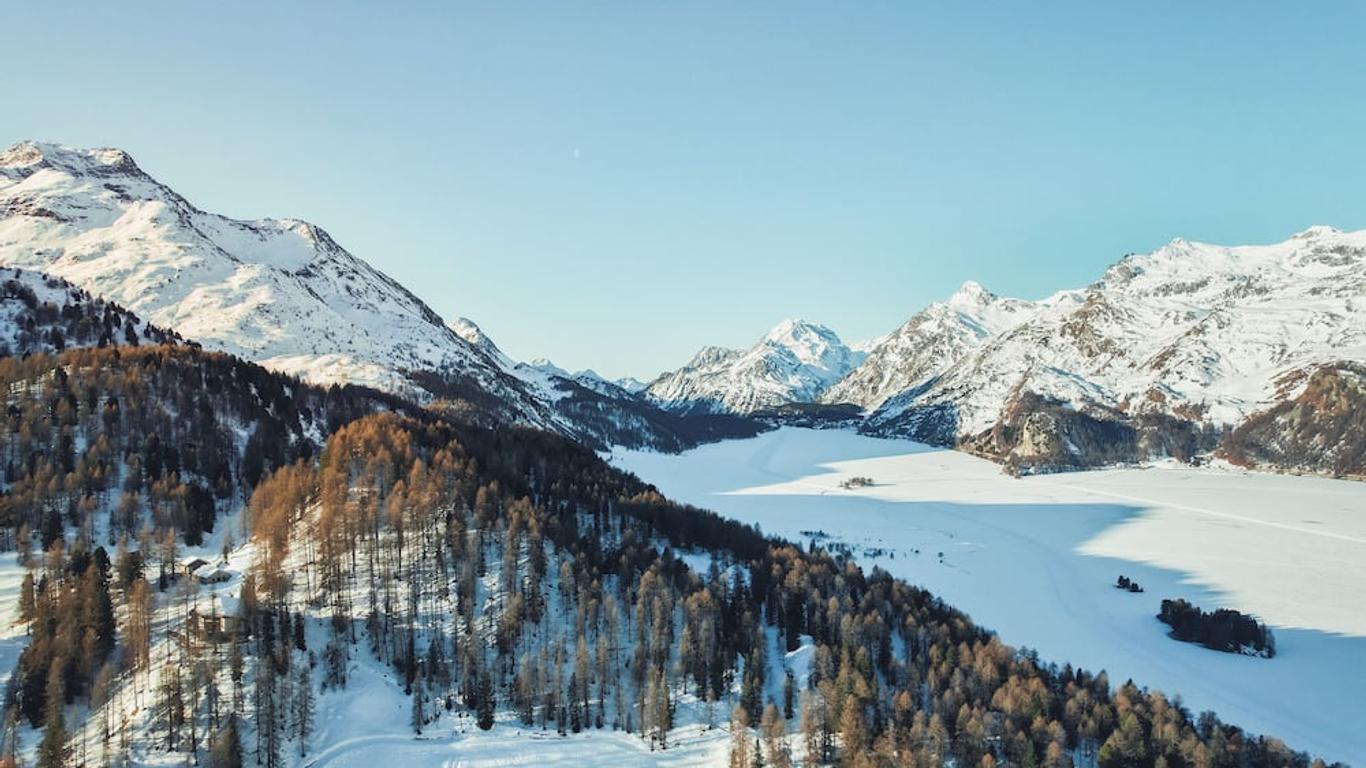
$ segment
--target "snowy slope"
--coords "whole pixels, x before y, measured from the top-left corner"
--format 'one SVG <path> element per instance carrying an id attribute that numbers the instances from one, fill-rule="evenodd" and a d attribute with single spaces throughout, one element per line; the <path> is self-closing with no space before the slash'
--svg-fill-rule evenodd
<path id="1" fill-rule="evenodd" d="M 180 340 L 176 334 L 157 327 L 117 305 L 95 297 L 64 280 L 36 272 L 12 268 L 0 268 L 0 356 L 22 356 L 33 353 L 56 353 L 68 348 L 103 346 L 114 344 L 174 343 Z"/>
<path id="2" fill-rule="evenodd" d="M 338 245 L 319 227 L 294 219 L 241 221 L 201 211 L 172 190 L 145 174 L 126 153 L 116 149 L 80 149 L 25 141 L 0 152 L 0 264 L 59 275 L 95 295 L 120 304 L 161 327 L 172 329 L 208 348 L 228 352 L 315 383 L 359 383 L 423 400 L 438 398 L 471 401 L 479 413 L 561 432 L 592 444 L 615 442 L 639 446 L 674 447 L 679 437 L 660 424 L 646 425 L 653 408 L 627 392 L 589 376 L 577 377 L 510 360 L 473 322 L 459 317 L 448 325 L 411 292 Z"/>
<path id="3" fill-rule="evenodd" d="M 670 410 L 681 411 L 727 412 L 745 414 L 794 402 L 812 402 L 862 361 L 863 354 L 851 349 L 830 329 L 800 320 L 785 320 L 770 331 L 749 350 L 730 350 L 717 347 L 705 347 L 683 368 L 664 374 L 648 387 L 646 394 L 654 402 Z"/>
<path id="4" fill-rule="evenodd" d="M 632 394 L 637 394 L 642 392 L 649 386 L 649 382 L 642 381 L 634 377 L 627 376 L 622 378 L 616 379 L 610 382 Z M 585 373 L 592 373 L 596 376 L 598 374 L 590 370 Z"/>
<path id="5" fill-rule="evenodd" d="M 875 409 L 889 398 L 909 389 L 919 389 L 985 341 L 1030 318 L 1045 305 L 1017 299 L 999 298 L 987 291 L 978 282 L 966 282 L 947 301 L 935 303 L 917 313 L 896 330 L 871 344 L 864 362 L 823 394 L 820 399 L 827 403 L 852 403 L 869 410 Z"/>
<path id="6" fill-rule="evenodd" d="M 870 419 L 869 427 L 890 434 L 915 434 L 941 443 L 980 434 L 1006 419 L 1025 395 L 1036 395 L 1073 411 L 1093 413 L 1111 421 L 1150 413 L 1211 425 L 1233 425 L 1297 392 L 1295 384 L 1319 366 L 1337 361 L 1366 359 L 1366 232 L 1347 233 L 1317 226 L 1275 245 L 1228 247 L 1176 240 L 1150 254 L 1127 257 L 1107 270 L 1097 283 L 993 338 L 949 368 L 923 392 L 908 393 L 885 403 Z M 923 430 L 920 418 L 927 413 L 951 413 L 956 426 L 953 435 Z"/>
<path id="7" fill-rule="evenodd" d="M 202 211 L 140 170 L 127 154 L 117 149 L 84 150 L 25 141 L 0 153 L 0 263 L 55 274 L 201 343 L 319 383 L 352 382 L 398 391 L 412 391 L 409 370 L 439 371 L 467 377 L 509 403 L 520 418 L 537 423 L 546 420 L 525 393 L 517 392 L 493 362 L 444 325 L 432 310 L 396 282 L 346 251 L 315 225 L 292 219 L 235 220 Z"/>

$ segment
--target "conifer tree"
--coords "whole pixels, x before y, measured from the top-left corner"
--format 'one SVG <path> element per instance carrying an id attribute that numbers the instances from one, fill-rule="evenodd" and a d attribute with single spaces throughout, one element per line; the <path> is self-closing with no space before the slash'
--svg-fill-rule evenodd
<path id="1" fill-rule="evenodd" d="M 731 747 L 729 757 L 729 768 L 750 768 L 750 757 L 749 722 L 748 715 L 743 706 L 737 706 L 732 714 L 730 726 L 731 732 Z"/>
<path id="2" fill-rule="evenodd" d="M 311 673 L 309 664 L 299 664 L 299 677 L 295 701 L 295 711 L 296 731 L 299 742 L 300 757 L 306 756 L 308 739 L 312 734 L 315 701 L 311 679 Z"/>
<path id="3" fill-rule="evenodd" d="M 44 711 L 44 725 L 43 736 L 37 748 L 37 768 L 64 768 L 68 765 L 69 753 L 67 742 L 68 736 L 65 727 L 65 700 L 61 660 L 55 658 L 49 670 Z"/>

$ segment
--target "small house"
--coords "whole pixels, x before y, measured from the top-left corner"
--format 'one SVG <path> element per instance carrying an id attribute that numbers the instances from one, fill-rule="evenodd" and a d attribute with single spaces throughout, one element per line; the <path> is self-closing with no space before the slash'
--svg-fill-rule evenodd
<path id="1" fill-rule="evenodd" d="M 199 557 L 188 557 L 180 561 L 180 573 L 186 575 L 192 575 L 201 568 L 208 564 L 208 561 Z"/>
<path id="2" fill-rule="evenodd" d="M 187 621 L 189 630 L 203 639 L 220 641 L 235 637 L 244 637 L 247 633 L 247 627 L 240 614 L 240 600 L 234 596 L 213 594 L 204 604 L 196 604 L 190 611 Z"/>
<path id="3" fill-rule="evenodd" d="M 195 577 L 198 582 L 202 584 L 220 584 L 229 581 L 234 575 L 232 571 L 222 568 L 212 568 L 214 569 L 201 570 Z"/>

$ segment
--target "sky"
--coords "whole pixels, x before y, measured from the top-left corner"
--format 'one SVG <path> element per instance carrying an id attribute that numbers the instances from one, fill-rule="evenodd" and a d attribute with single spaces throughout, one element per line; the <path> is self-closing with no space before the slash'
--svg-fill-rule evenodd
<path id="1" fill-rule="evenodd" d="M 1176 237 L 1229 244 L 1279 241 L 1313 224 L 1366 229 L 1366 3 L 896 2 L 505 2 L 482 3 L 246 3 L 13 3 L 4 12 L 6 76 L 0 79 L 0 144 L 32 139 L 126 149 L 146 171 L 205 209 L 240 218 L 297 217 L 319 224 L 347 249 L 404 283 L 444 317 L 471 317 L 514 358 L 548 357 L 564 367 L 646 378 L 683 363 L 703 344 L 747 346 L 786 316 L 821 322 L 851 341 L 881 335 L 970 278 L 1001 295 L 1035 298 L 1089 283 L 1125 253 L 1150 251 Z"/>

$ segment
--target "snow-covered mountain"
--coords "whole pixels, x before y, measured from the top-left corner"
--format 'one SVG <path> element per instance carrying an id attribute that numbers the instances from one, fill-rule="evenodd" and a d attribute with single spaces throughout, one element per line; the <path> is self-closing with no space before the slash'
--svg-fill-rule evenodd
<path id="1" fill-rule="evenodd" d="M 1229 247 L 1177 240 L 1149 254 L 1125 257 L 1085 290 L 1057 296 L 1026 320 L 995 335 L 922 387 L 886 400 L 869 418 L 864 428 L 880 433 L 908 435 L 941 443 L 958 443 L 1019 464 L 1088 465 L 1118 459 L 1187 453 L 1210 447 L 1208 430 L 1238 425 L 1255 413 L 1298 395 L 1314 370 L 1340 361 L 1366 361 L 1366 232 L 1347 233 L 1316 226 L 1274 245 Z"/>
<path id="2" fill-rule="evenodd" d="M 525 394 L 516 392 L 491 360 L 447 328 L 430 308 L 396 282 L 339 246 L 319 227 L 294 219 L 235 220 L 202 211 L 142 171 L 126 153 L 116 149 L 85 150 L 26 141 L 0 152 L 0 263 L 57 275 L 209 347 L 237 355 L 318 383 L 350 382 L 399 391 L 412 388 L 407 372 L 421 370 L 463 374 L 507 401 L 529 421 L 543 420 Z"/>
<path id="3" fill-rule="evenodd" d="M 828 328 L 800 320 L 789 319 L 778 324 L 748 350 L 734 350 L 717 347 L 703 347 L 685 367 L 659 376 L 645 391 L 647 397 L 664 408 L 678 412 L 721 412 L 747 414 L 796 402 L 813 402 L 863 360 L 864 353 L 854 351 Z"/>
<path id="4" fill-rule="evenodd" d="M 616 442 L 640 446 L 679 447 L 678 436 L 641 422 L 663 417 L 627 391 L 593 392 L 591 413 L 584 413 L 582 399 L 583 381 L 512 361 L 471 321 L 460 317 L 448 325 L 413 293 L 340 246 L 321 228 L 296 219 L 235 220 L 201 210 L 141 170 L 127 153 L 117 149 L 83 149 L 26 141 L 0 151 L 0 264 L 55 275 L 209 348 L 227 352 L 315 383 L 356 383 L 423 400 L 448 399 L 470 402 L 480 414 L 558 431 L 593 444 Z"/>
<path id="5" fill-rule="evenodd" d="M 996 297 L 974 281 L 963 284 L 947 301 L 934 303 L 917 313 L 896 330 L 872 343 L 863 362 L 846 376 L 822 394 L 820 400 L 829 404 L 851 403 L 871 411 L 891 397 L 906 391 L 922 389 L 951 365 L 992 337 L 1030 318 L 1046 304 Z M 1064 301 L 1067 297 L 1059 296 L 1052 301 Z"/>
<path id="6" fill-rule="evenodd" d="M 1366 361 L 1366 232 L 1344 233 L 1330 227 L 1313 227 L 1278 244 L 1230 247 L 1176 240 L 1149 254 L 1124 257 L 1087 288 L 1061 291 L 1041 301 L 999 298 L 970 281 L 946 301 L 932 304 L 862 350 L 841 343 L 832 331 L 805 323 L 785 322 L 748 351 L 706 347 L 684 367 L 653 382 L 646 395 L 668 408 L 769 414 L 780 420 L 856 426 L 863 431 L 960 447 L 995 458 L 1018 470 L 1097 465 L 1171 456 L 1189 460 L 1215 451 L 1235 461 L 1307 469 L 1321 456 L 1321 471 L 1355 473 L 1362 449 L 1313 451 L 1325 438 L 1306 425 L 1321 424 L 1326 434 L 1350 433 L 1352 422 L 1340 401 L 1360 399 L 1358 366 Z M 1255 429 L 1234 430 L 1273 409 L 1277 418 L 1257 418 Z M 837 409 L 843 403 L 859 407 L 865 415 Z M 1303 396 L 1310 381 L 1321 382 L 1311 397 Z"/>
<path id="7" fill-rule="evenodd" d="M 649 387 L 649 382 L 641 380 L 630 376 L 615 379 L 610 382 L 632 394 L 639 394 Z M 587 373 L 595 373 L 590 370 Z"/>

